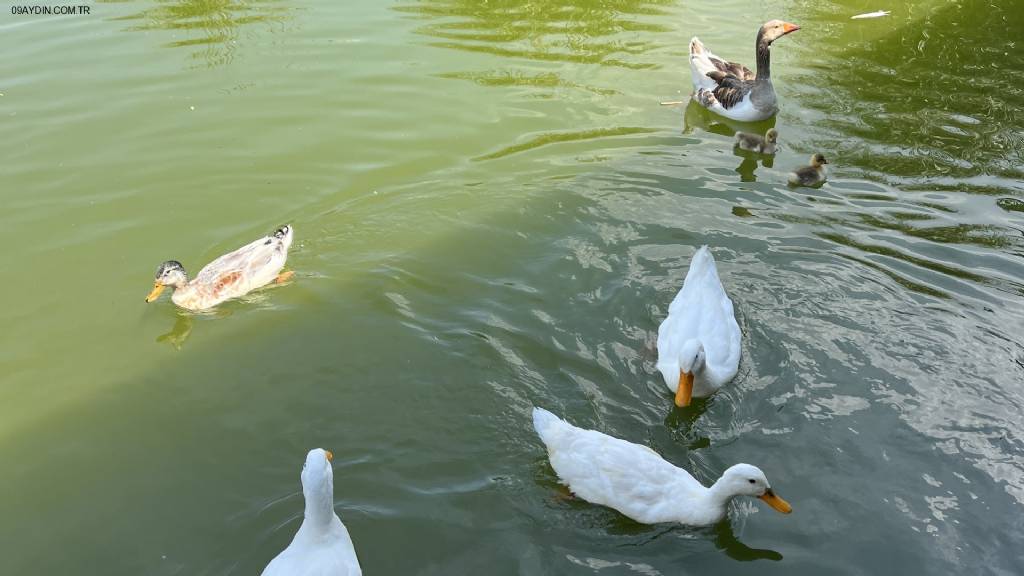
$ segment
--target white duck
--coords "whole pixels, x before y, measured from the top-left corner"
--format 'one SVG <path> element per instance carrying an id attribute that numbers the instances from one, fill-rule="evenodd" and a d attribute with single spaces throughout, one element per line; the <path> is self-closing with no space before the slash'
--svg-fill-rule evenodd
<path id="1" fill-rule="evenodd" d="M 725 292 L 718 275 L 714 260 L 707 246 L 702 246 L 693 257 L 682 288 L 669 306 L 669 314 L 659 327 L 657 365 L 670 391 L 675 394 L 675 404 L 680 407 L 689 405 L 692 397 L 707 397 L 733 378 L 738 370 L 741 348 L 741 333 L 734 315 L 733 304 Z"/>
<path id="2" fill-rule="evenodd" d="M 772 117 L 778 110 L 777 99 L 770 76 L 770 46 L 775 40 L 801 28 L 793 24 L 779 20 L 772 20 L 762 25 L 758 32 L 756 42 L 756 74 L 743 65 L 721 59 L 708 51 L 697 37 L 692 38 L 690 44 L 690 65 L 696 100 L 704 107 L 725 117 L 744 122 L 760 121 Z"/>
<path id="3" fill-rule="evenodd" d="M 761 498 L 777 511 L 787 514 L 793 509 L 787 502 L 775 494 L 761 469 L 748 464 L 737 464 L 727 469 L 711 487 L 705 487 L 686 471 L 671 464 L 648 447 L 612 437 L 596 431 L 577 428 L 542 408 L 533 408 L 533 418 L 535 430 L 547 447 L 550 464 L 564 484 L 577 496 L 589 502 L 610 507 L 638 522 L 647 524 L 673 522 L 696 526 L 715 524 L 726 516 L 728 503 L 735 497 L 743 495 Z"/>
<path id="4" fill-rule="evenodd" d="M 347 530 L 333 509 L 333 473 L 330 463 L 333 457 L 331 452 L 317 448 L 308 452 L 301 476 L 305 505 L 304 520 L 289 546 L 271 561 L 263 571 L 261 576 L 360 576 L 362 573 L 352 541 Z"/>

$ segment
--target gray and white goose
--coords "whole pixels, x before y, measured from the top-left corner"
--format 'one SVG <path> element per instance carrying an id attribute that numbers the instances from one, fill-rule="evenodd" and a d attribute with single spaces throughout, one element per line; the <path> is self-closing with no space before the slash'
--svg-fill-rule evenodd
<path id="1" fill-rule="evenodd" d="M 777 99 L 770 75 L 770 45 L 779 38 L 801 28 L 796 25 L 779 20 L 767 21 L 759 30 L 756 39 L 756 74 L 744 65 L 721 59 L 709 51 L 697 37 L 692 38 L 690 45 L 690 65 L 696 101 L 709 110 L 733 120 L 750 122 L 763 120 L 771 117 L 778 111 Z"/>

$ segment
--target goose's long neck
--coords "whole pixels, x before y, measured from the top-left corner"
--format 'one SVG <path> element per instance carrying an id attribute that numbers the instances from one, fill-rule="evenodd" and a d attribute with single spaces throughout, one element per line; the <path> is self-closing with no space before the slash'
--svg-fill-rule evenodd
<path id="1" fill-rule="evenodd" d="M 756 43 L 756 81 L 770 81 L 770 43 L 763 38 L 764 31 L 759 31 Z"/>

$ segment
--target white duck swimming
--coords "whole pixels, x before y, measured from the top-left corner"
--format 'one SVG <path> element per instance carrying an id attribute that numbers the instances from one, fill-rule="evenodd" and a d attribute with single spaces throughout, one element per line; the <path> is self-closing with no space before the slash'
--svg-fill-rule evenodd
<path id="1" fill-rule="evenodd" d="M 533 408 L 533 418 L 535 430 L 547 447 L 550 464 L 564 484 L 577 496 L 589 502 L 610 507 L 638 522 L 648 524 L 670 522 L 699 526 L 717 523 L 725 517 L 728 504 L 734 497 L 743 495 L 761 498 L 777 511 L 788 514 L 792 509 L 788 503 L 775 494 L 762 471 L 750 464 L 737 464 L 727 469 L 711 487 L 705 487 L 686 471 L 671 464 L 648 447 L 612 437 L 596 431 L 577 428 L 542 408 Z"/>
<path id="2" fill-rule="evenodd" d="M 362 574 L 354 546 L 347 530 L 333 510 L 333 473 L 330 463 L 333 457 L 331 452 L 317 448 L 308 453 L 301 475 L 305 505 L 304 520 L 289 546 L 271 561 L 263 571 L 261 576 L 358 576 Z"/>
<path id="3" fill-rule="evenodd" d="M 181 263 L 172 259 L 163 263 L 157 269 L 153 289 L 146 298 L 147 304 L 157 299 L 167 285 L 173 287 L 172 301 L 180 307 L 191 310 L 201 310 L 210 308 L 228 299 L 238 297 L 272 282 L 282 283 L 294 274 L 290 271 L 282 273 L 293 238 L 293 227 L 286 225 L 275 231 L 272 235 L 266 236 L 218 258 L 206 265 L 193 280 L 189 280 Z"/>
<path id="4" fill-rule="evenodd" d="M 659 327 L 657 365 L 669 390 L 675 394 L 675 404 L 680 407 L 689 405 L 692 397 L 707 397 L 733 378 L 738 370 L 741 348 L 741 333 L 734 315 L 733 304 L 725 292 L 718 275 L 714 260 L 707 246 L 702 246 L 694 255 L 682 287 L 669 306 L 669 314 Z"/>
<path id="5" fill-rule="evenodd" d="M 756 39 L 756 74 L 743 65 L 721 59 L 708 51 L 697 37 L 692 38 L 690 44 L 690 65 L 696 100 L 704 107 L 727 118 L 747 122 L 759 121 L 772 117 L 778 110 L 777 99 L 770 76 L 770 46 L 775 40 L 801 28 L 793 24 L 779 20 L 767 21 L 759 30 Z"/>

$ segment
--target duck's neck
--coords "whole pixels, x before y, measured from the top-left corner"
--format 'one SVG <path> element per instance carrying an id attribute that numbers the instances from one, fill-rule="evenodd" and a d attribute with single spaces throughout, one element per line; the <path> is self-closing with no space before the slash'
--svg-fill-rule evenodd
<path id="1" fill-rule="evenodd" d="M 758 33 L 755 50 L 756 50 L 756 75 L 755 80 L 763 82 L 770 82 L 770 42 L 764 39 L 763 30 Z"/>
<path id="2" fill-rule="evenodd" d="M 197 286 L 191 281 L 187 280 L 176 285 L 171 286 L 172 290 L 172 301 L 179 305 L 183 305 L 189 302 L 195 295 Z"/>
<path id="3" fill-rule="evenodd" d="M 333 507 L 333 487 L 330 485 L 312 487 L 310 490 L 304 490 L 305 503 L 304 524 L 315 529 L 322 529 L 328 527 L 336 517 Z"/>
<path id="4" fill-rule="evenodd" d="M 727 488 L 723 479 L 719 478 L 708 490 L 707 494 L 707 498 L 710 504 L 719 508 L 723 515 L 730 501 L 736 496 L 735 492 Z"/>

